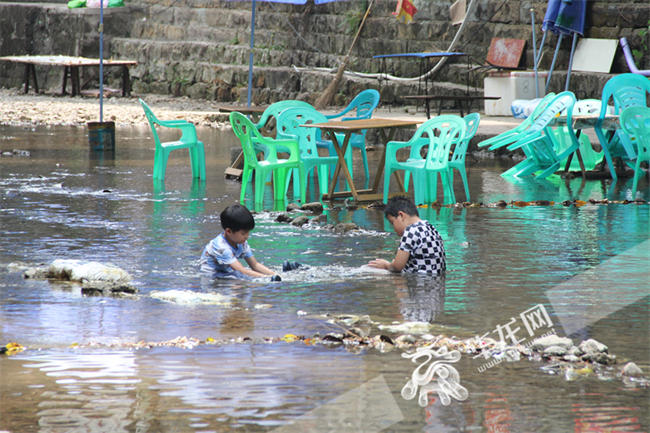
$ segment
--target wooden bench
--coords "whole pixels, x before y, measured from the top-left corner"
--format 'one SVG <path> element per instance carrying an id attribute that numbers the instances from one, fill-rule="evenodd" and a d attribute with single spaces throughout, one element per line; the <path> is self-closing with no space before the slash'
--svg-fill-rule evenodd
<path id="1" fill-rule="evenodd" d="M 427 117 L 430 118 L 430 101 L 439 101 L 437 111 L 437 115 L 441 115 L 442 107 L 444 101 L 454 101 L 454 108 L 459 109 L 462 118 L 464 115 L 464 108 L 466 108 L 468 115 L 471 110 L 471 107 L 474 101 L 495 100 L 501 99 L 500 97 L 490 96 L 448 96 L 426 95 L 421 95 L 417 96 L 404 96 L 403 99 L 423 100 L 425 104 Z M 463 103 L 467 103 L 466 107 L 463 107 Z"/>

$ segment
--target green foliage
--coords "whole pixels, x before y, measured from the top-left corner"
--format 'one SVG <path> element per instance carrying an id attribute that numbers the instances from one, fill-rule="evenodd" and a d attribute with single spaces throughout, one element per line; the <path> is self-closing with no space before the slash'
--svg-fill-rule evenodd
<path id="1" fill-rule="evenodd" d="M 231 45 L 237 45 L 239 44 L 239 40 L 237 32 L 234 37 L 227 42 Z"/>
<path id="2" fill-rule="evenodd" d="M 648 35 L 650 31 L 650 20 L 649 20 L 646 28 L 642 29 L 639 33 L 640 39 L 641 41 L 641 45 L 639 49 L 633 49 L 632 53 L 637 63 L 641 63 L 641 67 L 643 67 L 642 62 L 646 56 L 650 55 L 650 44 Z"/>
<path id="3" fill-rule="evenodd" d="M 367 0 L 362 0 L 357 3 L 359 8 L 349 10 L 344 13 L 344 21 L 338 27 L 344 27 L 344 33 L 350 35 L 355 34 L 365 14 L 368 7 L 368 3 Z"/>

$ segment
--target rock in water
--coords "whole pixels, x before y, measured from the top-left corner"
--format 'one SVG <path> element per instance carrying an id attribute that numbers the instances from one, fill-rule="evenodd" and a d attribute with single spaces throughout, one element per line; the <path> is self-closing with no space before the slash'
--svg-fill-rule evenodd
<path id="1" fill-rule="evenodd" d="M 579 345 L 579 349 L 584 353 L 605 353 L 608 351 L 608 347 L 601 343 L 593 339 L 589 339 L 584 341 Z"/>
<path id="2" fill-rule="evenodd" d="M 630 362 L 625 365 L 621 371 L 621 374 L 625 376 L 634 377 L 640 377 L 643 375 L 643 371 L 633 362 Z"/>
<path id="3" fill-rule="evenodd" d="M 47 278 L 51 278 L 81 282 L 86 281 L 126 282 L 131 281 L 132 277 L 129 273 L 111 264 L 103 264 L 96 262 L 91 262 L 75 260 L 56 260 L 49 265 Z"/>
<path id="4" fill-rule="evenodd" d="M 532 344 L 531 349 L 535 351 L 543 351 L 547 348 L 553 346 L 558 346 L 566 348 L 567 350 L 573 346 L 573 343 L 571 339 L 566 337 L 563 338 L 556 335 L 551 335 L 539 338 L 534 340 Z"/>
<path id="5" fill-rule="evenodd" d="M 219 294 L 204 293 L 194 292 L 190 290 L 180 290 L 158 291 L 150 291 L 150 296 L 153 298 L 169 302 L 173 302 L 181 304 L 190 304 L 199 303 L 223 305 L 229 306 L 231 303 L 231 297 Z"/>
<path id="6" fill-rule="evenodd" d="M 379 330 L 385 330 L 390 332 L 399 333 L 424 334 L 428 332 L 432 325 L 427 322 L 407 322 L 397 325 L 379 325 Z"/>

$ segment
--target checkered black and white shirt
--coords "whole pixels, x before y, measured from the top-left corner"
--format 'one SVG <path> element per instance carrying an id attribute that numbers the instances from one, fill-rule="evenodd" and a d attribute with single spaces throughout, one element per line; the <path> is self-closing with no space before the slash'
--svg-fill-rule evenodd
<path id="1" fill-rule="evenodd" d="M 422 220 L 407 227 L 404 232 L 400 242 L 399 249 L 410 253 L 409 258 L 402 272 L 419 273 L 425 273 L 429 274 L 440 275 L 444 273 L 446 269 L 446 258 L 442 238 L 435 228 L 427 221 Z"/>

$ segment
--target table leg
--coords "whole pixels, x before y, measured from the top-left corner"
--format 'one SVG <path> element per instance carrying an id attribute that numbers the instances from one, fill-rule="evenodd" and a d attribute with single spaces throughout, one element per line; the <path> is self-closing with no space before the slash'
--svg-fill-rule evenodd
<path id="1" fill-rule="evenodd" d="M 62 90 L 61 94 L 62 96 L 67 94 L 67 92 L 66 90 L 68 77 L 70 73 L 70 69 L 68 66 L 64 66 L 64 70 L 62 86 Z"/>
<path id="2" fill-rule="evenodd" d="M 127 65 L 123 65 L 123 70 L 122 95 L 123 97 L 130 96 L 131 94 L 131 90 L 130 77 L 129 68 Z"/>
<path id="3" fill-rule="evenodd" d="M 76 96 L 81 93 L 79 92 L 81 91 L 80 86 L 80 81 L 79 66 L 71 66 L 71 75 L 72 91 L 71 96 Z"/>
<path id="4" fill-rule="evenodd" d="M 24 93 L 27 94 L 29 89 L 29 84 L 30 70 L 29 63 L 25 63 L 24 80 L 25 84 Z"/>
<path id="5" fill-rule="evenodd" d="M 37 79 L 36 73 L 35 66 L 34 64 L 30 64 L 31 68 L 32 75 L 34 86 L 35 93 L 38 94 L 39 92 L 38 84 Z"/>
<path id="6" fill-rule="evenodd" d="M 328 132 L 332 141 L 339 160 L 336 165 L 334 175 L 328 193 L 328 200 L 333 197 L 334 190 L 341 170 L 343 170 L 344 175 L 350 187 L 350 190 L 356 202 L 358 199 L 358 195 L 352 178 L 347 167 L 345 160 L 345 153 L 347 149 L 352 132 L 346 132 L 343 147 L 341 148 L 334 132 Z"/>
<path id="7" fill-rule="evenodd" d="M 372 194 L 376 194 L 379 188 L 379 184 L 384 171 L 386 155 L 387 146 L 386 146 L 388 142 L 392 141 L 396 128 L 392 128 L 389 130 L 389 134 L 387 137 L 383 129 L 380 129 L 379 131 L 381 138 L 384 143 L 384 150 L 381 157 L 371 192 Z M 404 184 L 402 179 L 396 171 L 394 174 L 395 177 L 401 192 L 405 192 Z"/>

